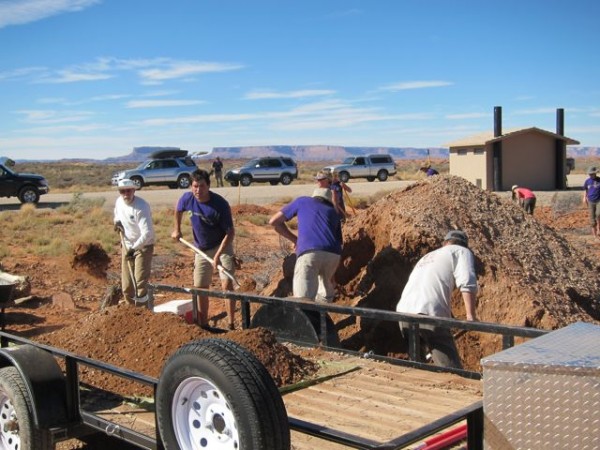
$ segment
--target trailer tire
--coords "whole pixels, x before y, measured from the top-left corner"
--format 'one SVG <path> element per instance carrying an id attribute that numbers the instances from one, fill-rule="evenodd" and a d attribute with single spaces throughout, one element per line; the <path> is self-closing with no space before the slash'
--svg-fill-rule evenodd
<path id="1" fill-rule="evenodd" d="M 157 388 L 156 409 L 159 430 L 165 449 L 205 449 L 284 450 L 290 448 L 290 432 L 285 406 L 276 385 L 266 369 L 253 354 L 237 343 L 224 339 L 210 338 L 186 344 L 170 357 L 162 370 Z"/>
<path id="2" fill-rule="evenodd" d="M 23 379 L 15 367 L 10 366 L 0 369 L 0 449 L 26 449 L 47 450 L 54 448 L 51 435 L 49 431 L 36 428 L 33 417 L 33 402 Z"/>

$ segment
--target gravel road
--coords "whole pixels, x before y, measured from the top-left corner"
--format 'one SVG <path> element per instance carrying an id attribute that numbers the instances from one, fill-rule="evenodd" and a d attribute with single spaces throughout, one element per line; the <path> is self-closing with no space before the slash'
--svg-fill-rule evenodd
<path id="1" fill-rule="evenodd" d="M 298 196 L 311 194 L 315 186 L 311 184 L 301 184 L 293 183 L 286 186 L 281 185 L 273 186 L 266 184 L 254 184 L 248 187 L 231 187 L 213 188 L 213 190 L 227 199 L 232 206 L 240 204 L 254 204 L 261 205 L 290 200 Z M 562 191 L 536 191 L 539 206 L 555 205 L 557 203 L 573 204 L 581 199 L 581 192 L 579 188 L 584 182 L 586 175 L 575 174 L 568 177 L 568 183 L 577 189 Z M 368 182 L 352 181 L 348 184 L 353 188 L 352 198 L 367 197 L 381 191 L 390 191 L 403 188 L 415 182 L 413 181 L 397 181 L 389 180 L 385 182 Z M 184 191 L 176 189 L 143 189 L 136 194 L 147 200 L 153 208 L 173 207 Z M 55 208 L 70 202 L 74 198 L 72 193 L 51 193 L 41 197 L 38 208 Z M 105 198 L 104 207 L 111 211 L 118 194 L 114 188 L 107 191 L 84 193 L 82 197 L 92 199 L 99 198 Z M 0 198 L 0 210 L 13 210 L 21 208 L 17 198 Z M 509 198 L 510 192 L 500 192 L 499 195 Z"/>

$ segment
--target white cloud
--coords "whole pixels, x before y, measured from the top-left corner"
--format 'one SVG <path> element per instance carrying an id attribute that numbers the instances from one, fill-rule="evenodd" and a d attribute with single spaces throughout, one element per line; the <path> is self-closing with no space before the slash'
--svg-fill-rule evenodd
<path id="1" fill-rule="evenodd" d="M 264 91 L 258 90 L 247 93 L 244 97 L 244 99 L 252 100 L 263 99 L 278 99 L 301 98 L 332 95 L 337 92 L 333 90 L 301 90 L 282 92 L 268 91 Z"/>
<path id="2" fill-rule="evenodd" d="M 43 67 L 27 67 L 25 68 L 21 68 L 9 71 L 0 72 L 0 81 L 9 80 L 21 79 L 37 73 L 44 73 L 47 69 Z"/>
<path id="3" fill-rule="evenodd" d="M 163 107 L 186 106 L 201 104 L 205 103 L 204 101 L 196 100 L 133 100 L 126 103 L 126 108 L 146 108 Z"/>
<path id="4" fill-rule="evenodd" d="M 86 111 L 65 111 L 43 110 L 20 110 L 15 112 L 23 116 L 24 116 L 24 121 L 29 123 L 42 124 L 52 124 L 85 121 L 94 114 Z"/>
<path id="5" fill-rule="evenodd" d="M 104 129 L 108 128 L 108 125 L 94 124 L 77 125 L 73 124 L 74 125 L 59 125 L 24 128 L 17 131 L 18 133 L 23 134 L 54 134 L 56 135 L 64 133 L 82 133 Z"/>
<path id="6" fill-rule="evenodd" d="M 114 76 L 106 73 L 92 73 L 78 72 L 67 70 L 63 70 L 57 72 L 56 76 L 46 76 L 41 78 L 36 81 L 36 83 L 68 83 L 86 81 L 95 81 L 109 79 Z"/>
<path id="7" fill-rule="evenodd" d="M 80 11 L 101 2 L 101 0 L 5 0 L 0 2 L 0 28 L 12 25 L 19 25 L 33 22 L 64 13 Z"/>
<path id="8" fill-rule="evenodd" d="M 143 80 L 147 82 L 160 82 L 171 79 L 178 79 L 205 73 L 224 72 L 238 70 L 245 66 L 238 64 L 194 61 L 171 61 L 162 67 L 140 70 L 138 73 Z"/>
<path id="9" fill-rule="evenodd" d="M 396 92 L 394 91 L 408 90 L 428 88 L 450 86 L 455 83 L 440 80 L 436 81 L 433 81 L 414 81 L 400 82 L 384 86 L 379 88 L 379 90 Z"/>
<path id="10" fill-rule="evenodd" d="M 253 120 L 264 118 L 267 117 L 263 114 L 257 113 L 259 114 L 214 114 L 200 115 L 166 118 L 162 118 L 148 119 L 140 122 L 141 125 L 148 126 L 161 126 L 175 124 L 213 123 L 226 122 L 233 122 Z"/>

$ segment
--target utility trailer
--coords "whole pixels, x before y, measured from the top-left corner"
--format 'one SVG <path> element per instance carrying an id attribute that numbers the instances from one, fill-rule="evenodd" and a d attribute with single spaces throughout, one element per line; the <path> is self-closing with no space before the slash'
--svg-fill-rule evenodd
<path id="1" fill-rule="evenodd" d="M 2 346 L 0 353 L 0 449 L 52 449 L 57 442 L 72 438 L 86 440 L 100 433 L 143 449 L 287 449 L 322 449 L 357 448 L 368 449 L 401 448 L 467 419 L 470 448 L 481 448 L 482 414 L 481 400 L 477 393 L 477 380 L 463 380 L 457 396 L 448 396 L 448 387 L 458 376 L 379 362 L 370 358 L 336 356 L 337 363 L 345 366 L 344 373 L 327 377 L 281 395 L 264 367 L 248 352 L 234 343 L 223 339 L 210 338 L 183 346 L 167 363 L 157 379 L 27 340 L 1 331 Z M 151 386 L 155 393 L 155 408 L 145 409 L 95 387 L 81 385 L 78 374 L 85 366 Z"/>
<path id="2" fill-rule="evenodd" d="M 424 441 L 427 437 L 466 421 L 465 432 L 470 450 L 483 448 L 483 412 L 481 396 L 476 393 L 478 375 L 459 371 L 448 371 L 415 361 L 401 361 L 377 356 L 335 352 L 339 363 L 353 368 L 315 380 L 282 395 L 264 367 L 248 350 L 226 339 L 210 338 L 190 343 L 182 347 L 167 361 L 158 379 L 18 337 L 2 331 L 0 337 L 0 449 L 52 449 L 57 442 L 71 438 L 85 439 L 98 433 L 103 433 L 115 439 L 145 449 L 238 449 L 247 450 L 320 448 L 397 449 Z M 152 387 L 155 407 L 147 410 L 118 401 L 98 387 L 84 386 L 79 379 L 80 371 L 89 367 Z M 319 325 L 327 329 L 327 311 L 340 312 L 347 308 L 334 305 L 306 304 L 293 300 L 210 291 L 211 296 L 241 301 L 244 326 L 250 326 L 249 303 L 277 306 L 293 311 L 294 318 L 302 317 L 302 311 L 313 309 L 319 316 Z M 383 314 L 389 320 L 398 320 L 398 314 L 361 308 L 351 309 L 345 313 L 373 317 Z M 193 298 L 206 290 L 157 285 L 152 288 L 192 294 Z M 453 394 L 448 392 L 449 377 L 461 378 L 465 390 Z M 503 328 L 505 335 L 539 334 L 541 330 Z M 413 328 L 418 329 L 420 318 L 401 315 L 404 320 L 415 320 Z"/>

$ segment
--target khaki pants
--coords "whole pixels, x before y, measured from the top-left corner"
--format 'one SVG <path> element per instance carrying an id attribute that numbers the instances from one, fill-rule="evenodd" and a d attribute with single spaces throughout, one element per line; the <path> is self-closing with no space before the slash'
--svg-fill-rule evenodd
<path id="1" fill-rule="evenodd" d="M 123 295 L 126 301 L 130 303 L 135 303 L 134 298 L 136 295 L 134 284 L 131 279 L 130 273 L 128 265 L 131 265 L 137 287 L 137 298 L 141 298 L 147 295 L 148 291 L 148 283 L 151 272 L 151 267 L 154 245 L 149 245 L 134 252 L 134 260 L 127 260 L 126 255 L 127 250 L 122 248 L 122 269 L 121 278 Z"/>
<path id="2" fill-rule="evenodd" d="M 340 260 L 340 255 L 323 251 L 309 251 L 298 257 L 295 265 L 293 281 L 293 293 L 294 297 L 302 297 L 328 303 L 333 301 L 335 290 L 333 278 Z"/>
<path id="3" fill-rule="evenodd" d="M 206 288 L 210 286 L 212 280 L 213 270 L 212 264 L 199 254 L 195 254 L 194 274 L 193 275 L 195 287 Z M 220 265 L 233 275 L 235 271 L 235 267 L 233 245 L 229 244 L 224 250 L 220 258 Z M 214 248 L 202 251 L 209 257 L 213 258 L 219 248 L 214 246 Z M 220 280 L 228 280 L 228 277 L 220 271 Z"/>

